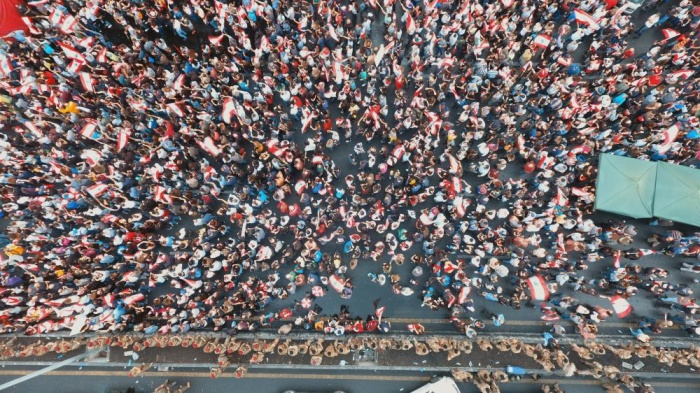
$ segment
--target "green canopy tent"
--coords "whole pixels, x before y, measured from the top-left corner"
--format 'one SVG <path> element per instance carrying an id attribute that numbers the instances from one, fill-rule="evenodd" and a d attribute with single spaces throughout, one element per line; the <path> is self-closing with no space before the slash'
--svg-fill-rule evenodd
<path id="1" fill-rule="evenodd" d="M 654 216 L 692 225 L 700 226 L 700 171 L 693 168 L 671 164 L 663 162 L 658 162 L 656 192 L 653 207 Z"/>
<path id="2" fill-rule="evenodd" d="M 599 170 L 596 187 L 595 209 L 628 216 L 635 218 L 648 218 L 654 216 L 653 207 L 654 209 L 655 188 L 657 177 L 657 163 L 608 154 L 601 154 L 599 160 Z"/>

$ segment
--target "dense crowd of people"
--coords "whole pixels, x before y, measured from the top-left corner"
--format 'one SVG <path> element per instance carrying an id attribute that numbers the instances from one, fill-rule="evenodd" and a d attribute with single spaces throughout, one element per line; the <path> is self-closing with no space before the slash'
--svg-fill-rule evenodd
<path id="1" fill-rule="evenodd" d="M 314 299 L 330 290 L 349 300 L 355 286 L 390 285 L 397 295 L 419 296 L 426 307 L 451 309 L 456 327 L 470 333 L 482 317 L 473 301 L 483 299 L 519 308 L 526 303 L 542 310 L 544 318 L 573 320 L 583 335 L 595 335 L 597 324 L 614 312 L 557 292 L 558 287 L 609 298 L 616 313 L 624 317 L 628 298 L 645 289 L 669 307 L 669 319 L 642 321 L 638 336 L 677 321 L 695 333 L 693 282 L 669 282 L 665 269 L 640 266 L 637 259 L 678 257 L 685 276 L 700 271 L 695 258 L 700 252 L 697 235 L 660 224 L 658 234 L 640 240 L 635 226 L 621 221 L 597 221 L 592 214 L 599 152 L 692 166 L 697 160 L 700 131 L 700 7 L 687 0 L 665 4 L 635 25 L 629 4 L 619 1 L 335 0 L 294 1 L 34 0 L 20 8 L 28 27 L 0 40 L 0 164 L 2 168 L 2 331 L 35 334 L 57 331 L 175 333 L 193 329 L 246 330 L 296 315 L 298 326 L 339 334 L 381 327 L 381 308 L 368 322 L 345 311 L 322 323 Z M 307 295 L 280 314 L 272 303 L 300 292 Z M 602 277 L 586 277 L 585 270 L 596 261 L 610 265 Z M 368 277 L 352 276 L 357 263 L 382 266 Z M 654 42 L 645 53 L 636 53 L 631 41 Z M 413 264 L 411 276 L 396 273 L 402 264 Z M 502 325 L 503 315 L 487 315 Z M 260 315 L 260 322 L 239 321 Z"/>

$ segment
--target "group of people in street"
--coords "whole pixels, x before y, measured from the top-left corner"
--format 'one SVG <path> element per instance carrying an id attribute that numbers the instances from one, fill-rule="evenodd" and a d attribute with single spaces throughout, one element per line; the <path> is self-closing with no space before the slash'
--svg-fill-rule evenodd
<path id="1" fill-rule="evenodd" d="M 390 329 L 380 309 L 366 320 L 345 312 L 325 319 L 313 300 L 328 293 L 350 300 L 356 287 L 371 291 L 373 285 L 389 285 L 397 296 L 419 296 L 418 306 L 450 310 L 455 327 L 472 334 L 483 318 L 499 326 L 507 323 L 501 313 L 492 313 L 489 301 L 519 309 L 537 307 L 547 320 L 570 320 L 584 336 L 595 335 L 599 323 L 615 314 L 624 317 L 630 296 L 649 290 L 667 309 L 667 318 L 639 323 L 640 334 L 677 322 L 696 335 L 696 306 L 692 286 L 699 268 L 700 238 L 692 230 L 662 221 L 644 228 L 593 213 L 598 154 L 607 152 L 640 159 L 694 165 L 700 156 L 700 7 L 688 0 L 659 5 L 663 10 L 640 19 L 631 2 L 576 0 L 431 0 L 190 0 L 32 0 L 19 8 L 28 27 L 0 39 L 0 181 L 2 204 L 0 331 L 39 334 L 58 331 L 180 333 L 192 330 L 253 330 L 279 319 L 284 300 L 297 298 L 281 317 L 298 317 L 295 325 L 332 334 Z M 673 282 L 666 271 L 644 261 L 674 258 Z M 592 305 L 586 295 L 610 299 L 610 306 Z M 361 264 L 375 266 L 367 277 L 352 273 Z M 587 268 L 605 265 L 602 275 L 587 275 Z M 634 49 L 646 42 L 653 43 L 643 54 Z M 654 233 L 643 240 L 636 232 Z"/>

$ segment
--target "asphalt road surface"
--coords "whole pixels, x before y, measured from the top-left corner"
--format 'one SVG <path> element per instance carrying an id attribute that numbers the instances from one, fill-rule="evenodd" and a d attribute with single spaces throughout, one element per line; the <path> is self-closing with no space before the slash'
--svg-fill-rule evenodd
<path id="1" fill-rule="evenodd" d="M 288 389 L 312 392 L 331 392 L 339 390 L 349 393 L 382 393 L 401 392 L 408 393 L 428 382 L 433 375 L 422 373 L 379 372 L 373 373 L 339 372 L 331 374 L 314 372 L 274 370 L 262 372 L 252 372 L 240 379 L 234 379 L 230 373 L 218 379 L 210 379 L 209 373 L 198 370 L 182 370 L 166 372 L 149 372 L 143 377 L 130 379 L 127 375 L 128 370 L 82 370 L 69 368 L 40 377 L 6 390 L 6 392 L 27 393 L 124 393 L 128 387 L 134 387 L 138 393 L 151 393 L 155 387 L 167 380 L 180 384 L 191 383 L 191 387 L 188 393 L 240 393 L 245 392 L 268 393 L 280 393 Z M 593 393 L 604 392 L 600 381 L 575 378 L 562 380 L 542 378 L 536 381 L 529 378 L 520 381 L 500 385 L 503 393 L 538 393 L 542 384 L 560 383 L 560 387 L 568 393 Z M 670 379 L 655 379 L 652 383 L 657 393 L 693 392 L 700 390 L 700 381 L 694 381 Z M 0 384 L 9 381 L 27 371 L 23 370 L 0 369 Z M 475 386 L 469 383 L 458 383 L 461 393 L 479 392 Z"/>
<path id="2" fill-rule="evenodd" d="M 384 316 L 393 322 L 393 328 L 405 331 L 407 324 L 416 322 L 424 324 L 429 332 L 440 333 L 451 331 L 452 327 L 448 324 L 449 311 L 445 308 L 434 311 L 420 305 L 420 287 L 414 287 L 416 293 L 411 296 L 395 295 L 388 283 L 382 286 L 369 280 L 368 273 L 380 274 L 382 262 L 388 261 L 389 257 L 385 254 L 379 261 L 361 260 L 356 270 L 348 270 L 347 275 L 353 279 L 355 290 L 351 299 L 342 299 L 331 290 L 324 296 L 316 299 L 315 303 L 323 309 L 322 314 L 331 315 L 339 312 L 341 305 L 349 306 L 351 315 L 364 317 L 374 313 L 373 300 L 381 298 L 386 310 Z M 485 331 L 494 332 L 534 333 L 549 330 L 550 326 L 540 320 L 541 314 L 526 307 L 519 311 L 485 299 L 477 293 L 472 293 L 477 312 L 472 316 L 482 318 L 481 311 L 485 310 L 505 316 L 506 324 L 498 328 L 488 324 Z M 668 309 L 659 307 L 650 293 L 642 291 L 629 300 L 634 308 L 633 314 L 623 321 L 614 316 L 599 326 L 604 334 L 629 335 L 628 327 L 642 317 L 663 318 Z M 689 273 L 682 273 L 677 268 L 684 260 L 660 255 L 651 255 L 634 262 L 644 267 L 655 266 L 666 268 L 670 272 L 668 282 L 683 283 L 700 290 Z M 667 228 L 649 226 L 649 220 L 625 219 L 637 227 L 639 234 L 631 247 L 649 248 L 643 240 L 653 233 L 664 233 Z M 351 143 L 342 143 L 331 153 L 336 166 L 340 168 L 342 174 L 354 173 L 356 169 L 350 165 L 346 157 L 352 152 L 355 141 Z M 663 38 L 659 31 L 653 29 L 636 39 L 630 37 L 629 42 L 638 54 L 642 54 L 657 40 Z M 606 299 L 577 292 L 563 286 L 559 292 L 577 298 L 580 302 L 609 308 L 611 303 Z M 285 300 L 275 300 L 266 311 L 278 311 L 285 308 L 292 308 L 295 301 L 300 301 L 311 288 L 307 285 Z M 611 266 L 612 262 L 609 258 L 589 265 L 589 269 L 581 273 L 588 280 L 603 278 L 603 270 Z M 403 282 L 407 281 L 414 266 L 408 262 L 401 266 L 394 266 L 392 272 L 400 274 Z M 372 31 L 372 38 L 376 47 L 383 43 L 381 21 L 375 19 Z M 598 225 L 612 218 L 620 219 L 624 217 L 597 211 L 592 218 Z M 502 179 L 521 177 L 520 168 L 511 164 L 501 175 Z M 632 21 L 639 26 L 656 9 L 645 12 L 638 10 L 633 14 Z M 464 179 L 474 188 L 485 181 L 468 172 Z M 330 243 L 322 247 L 324 254 L 342 250 L 342 246 Z M 686 337 L 686 333 L 672 328 L 663 333 L 671 336 Z M 309 134 L 296 134 L 296 143 L 303 147 Z M 587 47 L 585 41 L 576 54 L 579 59 Z M 420 252 L 420 245 L 414 245 L 407 254 Z M 497 201 L 491 201 L 488 208 L 500 208 Z M 427 271 L 418 281 L 422 285 L 428 277 Z M 569 334 L 574 332 L 574 327 L 564 323 Z M 451 255 L 451 259 L 471 257 L 468 255 Z M 365 150 L 374 145 L 380 146 L 377 140 L 365 146 Z M 662 12 L 672 4 L 664 4 L 657 10 Z M 343 254 L 343 264 L 349 263 L 349 256 Z M 570 259 L 576 258 L 578 254 L 571 252 Z M 680 225 L 679 229 L 686 231 L 687 227 Z M 426 206 L 418 205 L 416 211 Z M 388 97 L 388 102 L 392 101 L 394 97 Z M 375 240 L 379 240 L 379 235 L 375 235 Z M 403 225 L 411 226 L 412 222 Z"/>

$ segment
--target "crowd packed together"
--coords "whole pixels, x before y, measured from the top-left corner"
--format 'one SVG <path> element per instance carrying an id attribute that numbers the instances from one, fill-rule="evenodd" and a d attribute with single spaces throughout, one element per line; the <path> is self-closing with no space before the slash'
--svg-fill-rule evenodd
<path id="1" fill-rule="evenodd" d="M 662 221 L 650 238 L 640 239 L 634 226 L 618 220 L 596 220 L 593 211 L 598 154 L 606 152 L 641 159 L 691 165 L 697 162 L 700 131 L 700 7 L 687 0 L 638 9 L 620 0 L 480 0 L 230 0 L 33 0 L 19 7 L 28 27 L 0 39 L 0 183 L 2 190 L 1 331 L 34 334 L 58 331 L 174 333 L 192 330 L 251 330 L 283 317 L 297 317 L 297 326 L 340 334 L 390 327 L 381 321 L 383 307 L 366 321 L 345 311 L 322 323 L 314 299 L 328 292 L 349 300 L 356 286 L 390 285 L 397 295 L 417 296 L 425 307 L 451 309 L 455 325 L 469 334 L 483 316 L 475 305 L 484 299 L 515 307 L 539 307 L 547 320 L 570 319 L 585 336 L 595 335 L 597 323 L 614 314 L 629 314 L 627 298 L 646 290 L 669 306 L 667 320 L 644 320 L 633 333 L 641 339 L 674 321 L 696 332 L 692 274 L 699 272 L 700 237 Z M 670 282 L 666 270 L 634 261 L 649 257 L 674 259 L 688 281 Z M 609 308 L 591 305 L 557 291 L 563 287 L 610 299 Z M 608 266 L 602 276 L 586 277 L 585 270 L 594 262 Z M 358 264 L 378 266 L 368 277 L 352 275 Z M 297 297 L 296 305 L 280 311 L 272 302 Z M 405 262 L 413 274 L 396 273 Z M 503 323 L 503 315 L 489 315 L 495 324 Z"/>

